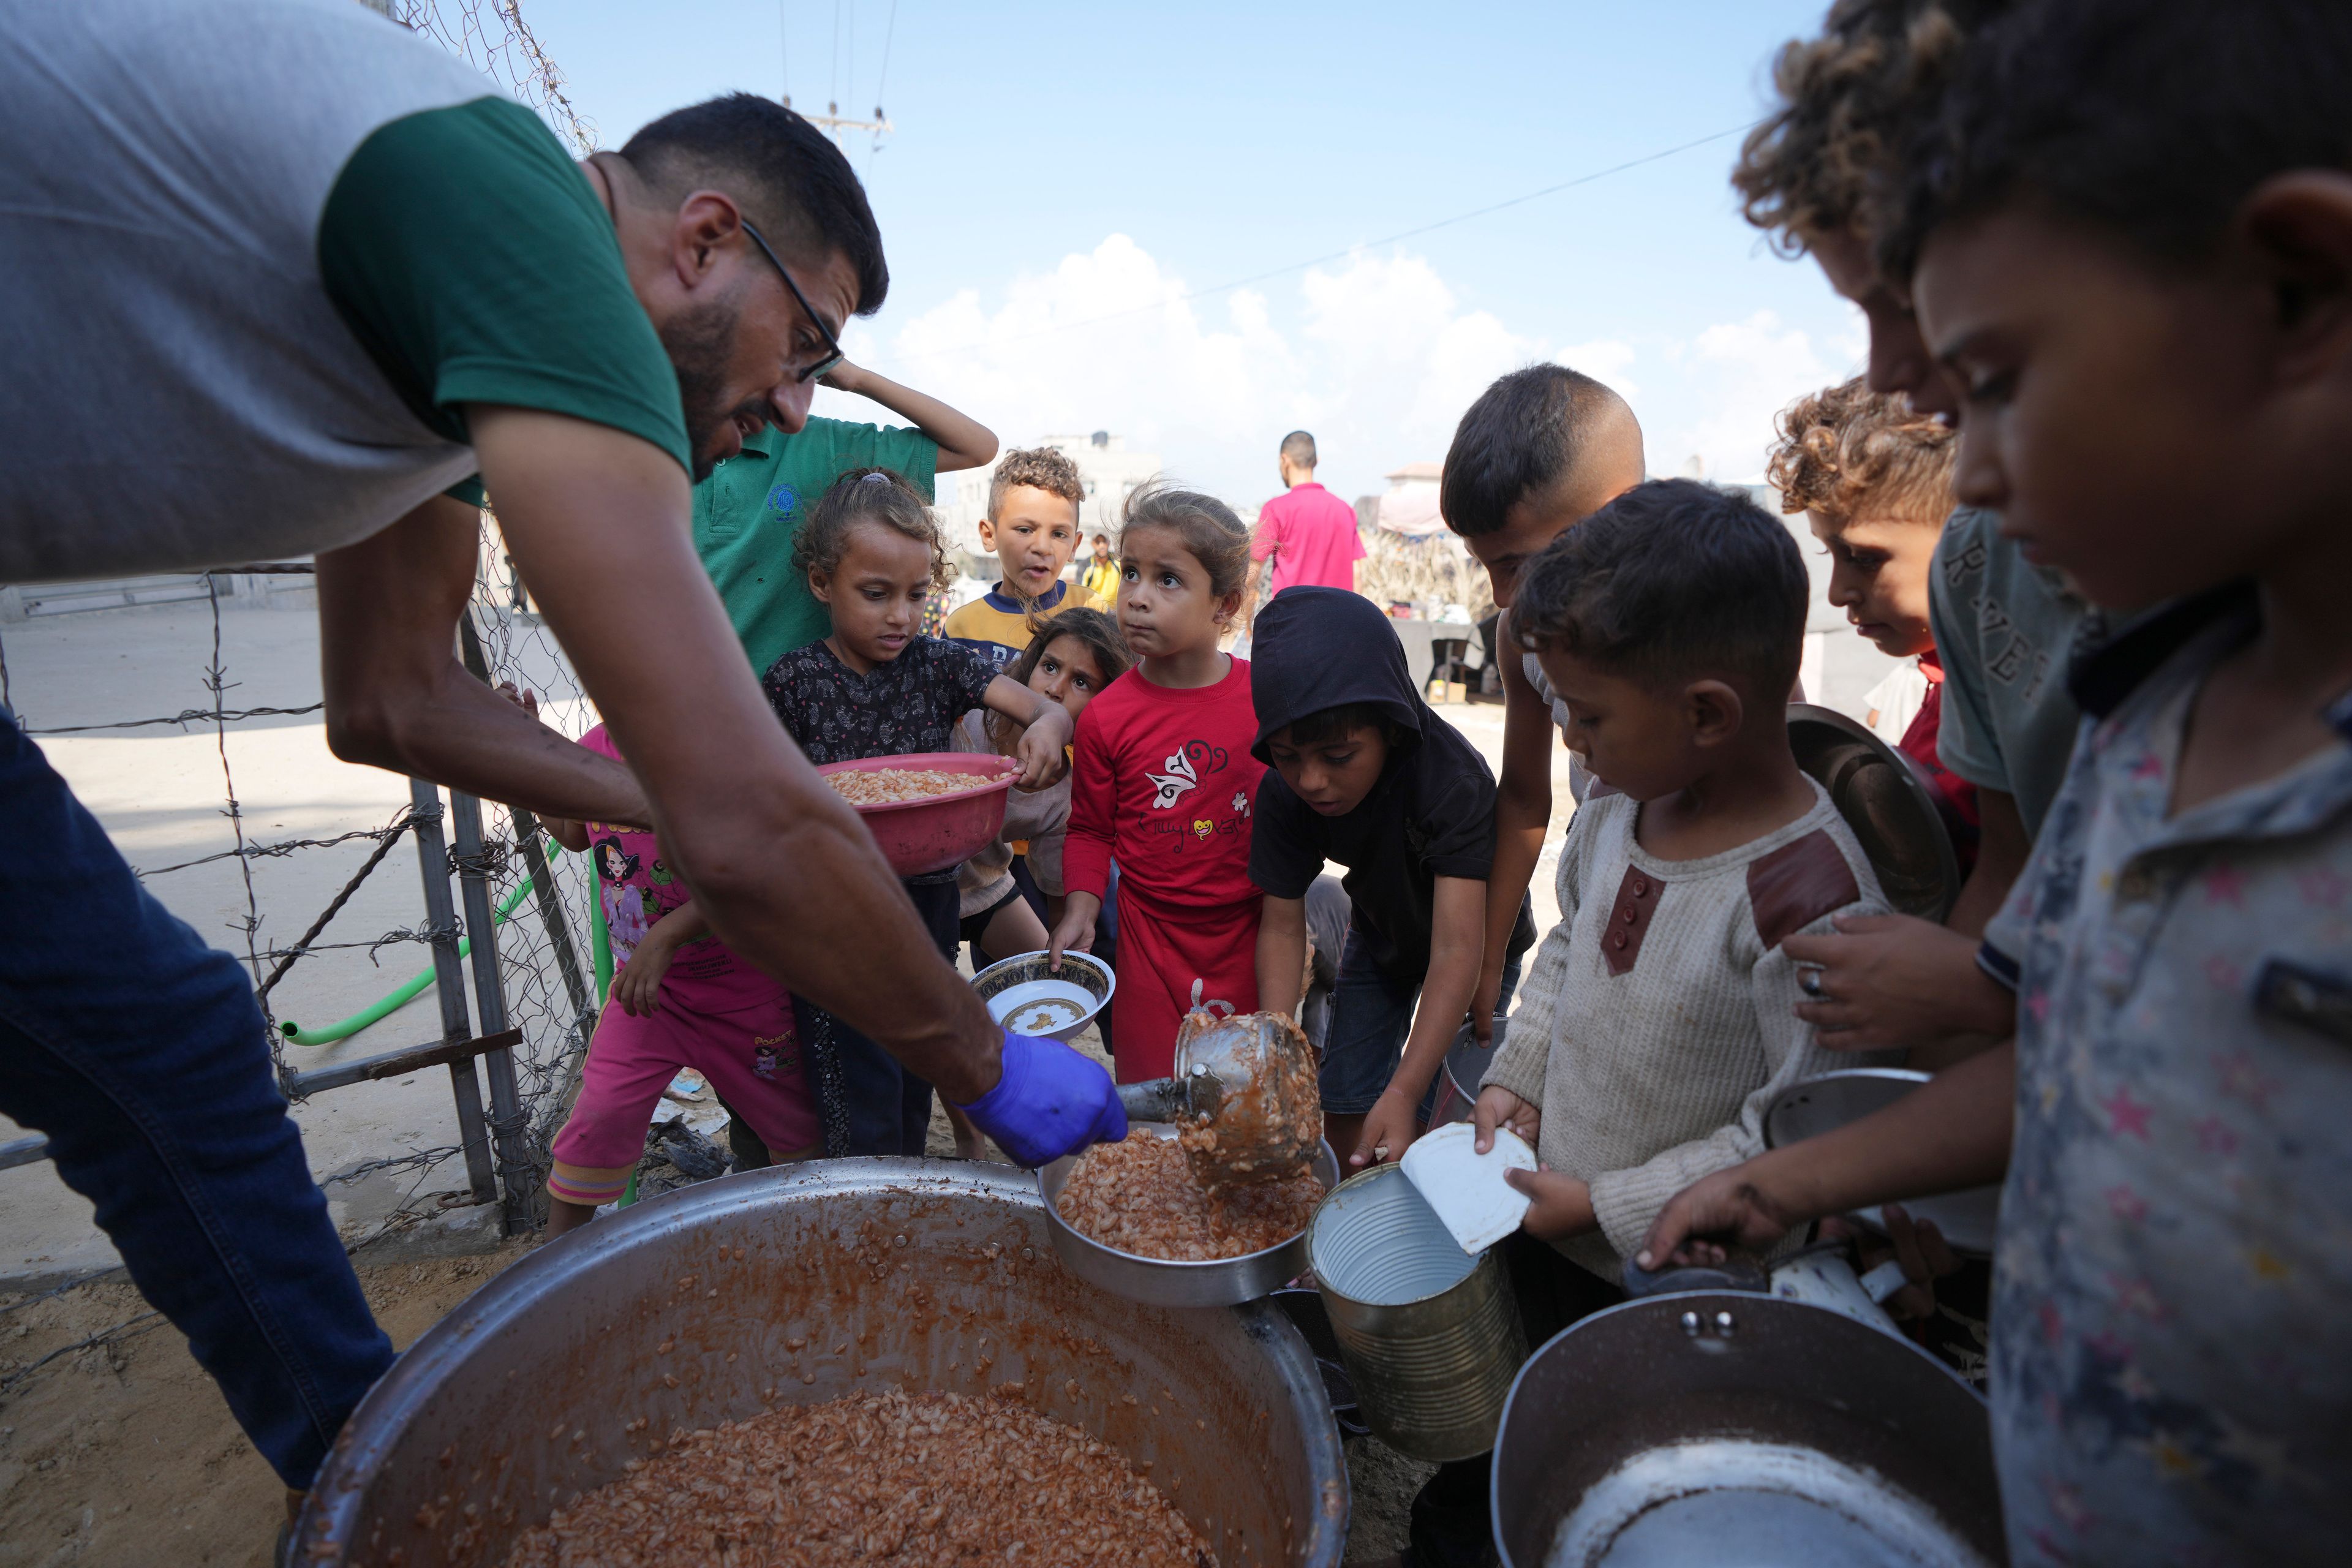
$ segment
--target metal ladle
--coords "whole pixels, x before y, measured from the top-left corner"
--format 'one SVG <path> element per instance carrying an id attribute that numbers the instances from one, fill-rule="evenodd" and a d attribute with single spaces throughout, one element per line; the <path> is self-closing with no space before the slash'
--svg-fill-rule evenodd
<path id="1" fill-rule="evenodd" d="M 1204 1186 L 1214 1188 L 1278 1179 L 1294 1173 L 1312 1161 L 1320 1141 L 1320 1110 L 1313 1049 L 1293 1019 L 1266 1012 L 1225 1017 L 1194 1010 L 1179 1028 L 1173 1077 L 1119 1086 L 1119 1099 L 1130 1120 L 1175 1123 L 1192 1171 Z"/>

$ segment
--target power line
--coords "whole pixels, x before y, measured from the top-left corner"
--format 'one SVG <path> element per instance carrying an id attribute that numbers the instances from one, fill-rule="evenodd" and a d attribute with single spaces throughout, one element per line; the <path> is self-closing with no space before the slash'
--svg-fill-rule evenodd
<path id="1" fill-rule="evenodd" d="M 875 115 L 877 120 L 886 119 L 883 108 L 892 40 L 895 35 L 895 18 L 898 0 L 893 0 L 886 29 L 886 40 L 880 72 L 877 81 L 876 96 L 877 106 Z"/>
<path id="2" fill-rule="evenodd" d="M 1176 296 L 1000 341 L 976 342 L 894 357 L 901 363 L 923 361 L 1039 340 L 1213 296 L 1349 257 L 1360 251 L 1387 246 L 1475 219 L 1595 182 L 1748 132 L 1760 120 L 1724 130 L 1522 195 L 1337 250 Z"/>

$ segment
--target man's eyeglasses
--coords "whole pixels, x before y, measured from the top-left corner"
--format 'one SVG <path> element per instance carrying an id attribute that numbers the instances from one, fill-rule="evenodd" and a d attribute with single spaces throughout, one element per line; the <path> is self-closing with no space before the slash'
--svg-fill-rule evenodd
<path id="1" fill-rule="evenodd" d="M 780 258 L 751 224 L 746 219 L 741 227 L 776 268 L 795 301 L 814 325 L 823 338 L 828 351 L 824 356 L 795 374 L 795 382 L 805 383 L 821 377 L 844 362 L 845 353 L 841 344 L 823 318 L 814 310 Z"/>

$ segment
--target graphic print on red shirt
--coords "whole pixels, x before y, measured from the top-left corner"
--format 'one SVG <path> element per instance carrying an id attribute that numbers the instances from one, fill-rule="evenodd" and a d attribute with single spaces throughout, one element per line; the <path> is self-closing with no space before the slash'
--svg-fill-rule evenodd
<path id="1" fill-rule="evenodd" d="M 1246 661 L 1235 658 L 1225 679 L 1206 688 L 1171 689 L 1152 685 L 1138 669 L 1112 682 L 1087 706 L 1078 721 L 1064 874 L 1068 890 L 1103 894 L 1113 857 L 1119 864 L 1122 887 L 1131 883 L 1153 902 L 1202 909 L 1254 902 L 1258 894 L 1247 875 L 1250 816 L 1264 767 L 1249 753 L 1256 725 Z"/>
<path id="2" fill-rule="evenodd" d="M 1171 1071 L 1174 1035 L 1185 1011 L 1197 1005 L 1223 1015 L 1257 1010 L 1255 953 L 1261 895 L 1247 875 L 1253 807 L 1264 766 L 1249 754 L 1256 726 L 1245 661 L 1235 658 L 1226 679 L 1206 688 L 1178 689 L 1154 686 L 1138 670 L 1116 679 L 1087 707 L 1078 722 L 1064 875 L 1068 889 L 1102 895 L 1114 856 L 1119 866 L 1118 992 L 1111 1044 L 1120 1081 L 1162 1077 Z"/>

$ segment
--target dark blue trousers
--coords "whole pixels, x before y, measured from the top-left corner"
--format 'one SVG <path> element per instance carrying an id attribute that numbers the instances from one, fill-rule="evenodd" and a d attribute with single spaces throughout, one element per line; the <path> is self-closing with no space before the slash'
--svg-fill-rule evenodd
<path id="1" fill-rule="evenodd" d="M 245 972 L 146 892 L 95 820 L 5 711 L 0 710 L 0 820 L 8 824 L 9 853 L 0 857 L 0 906 L 15 910 L 0 945 L 0 1111 L 47 1136 L 59 1177 L 89 1201 L 139 1290 L 181 1331 L 250 1439 L 289 1487 L 305 1488 L 351 1410 L 394 1357 L 367 1308 L 273 1076 L 264 1020 Z"/>

